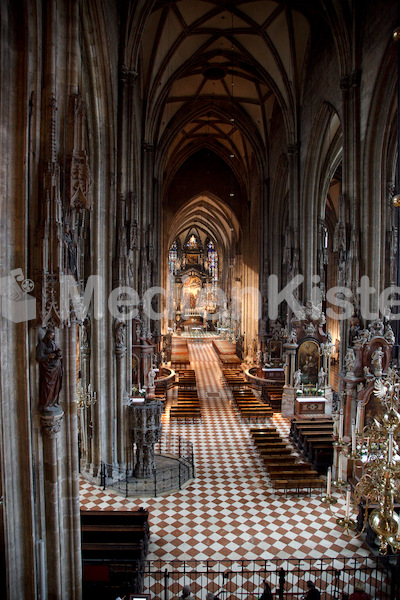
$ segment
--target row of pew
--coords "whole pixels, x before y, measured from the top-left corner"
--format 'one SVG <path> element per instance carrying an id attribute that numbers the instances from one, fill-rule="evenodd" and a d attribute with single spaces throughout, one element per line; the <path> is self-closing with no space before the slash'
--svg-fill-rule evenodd
<path id="1" fill-rule="evenodd" d="M 226 340 L 213 340 L 212 343 L 215 350 L 220 360 L 221 364 L 223 368 L 236 368 L 241 364 L 241 360 L 236 354 L 236 345 Z"/>
<path id="2" fill-rule="evenodd" d="M 290 490 L 298 493 L 302 490 L 322 489 L 325 485 L 323 480 L 319 476 L 318 472 L 314 469 L 310 463 L 299 459 L 278 432 L 274 426 L 260 428 L 250 428 L 251 437 L 260 455 L 268 474 L 274 489 L 283 489 L 286 493 Z"/>
<path id="3" fill-rule="evenodd" d="M 171 368 L 175 370 L 189 368 L 190 364 L 189 351 L 187 341 L 185 338 L 172 338 L 171 355 Z"/>
<path id="4" fill-rule="evenodd" d="M 272 418 L 273 414 L 271 407 L 267 404 L 262 403 L 255 395 L 251 389 L 232 389 L 231 391 L 235 404 L 243 418 L 249 421 L 256 420 L 254 421 L 264 420 L 268 418 Z"/>
<path id="5" fill-rule="evenodd" d="M 230 389 L 238 389 L 245 388 L 248 384 L 248 383 L 242 370 L 240 369 L 224 369 L 223 367 L 222 371 L 224 379 L 226 383 Z"/>
<path id="6" fill-rule="evenodd" d="M 284 381 L 277 381 L 275 382 L 270 382 L 263 384 L 262 391 L 262 399 L 269 404 L 274 412 L 281 412 L 282 398 L 283 389 Z"/>
<path id="7" fill-rule="evenodd" d="M 306 460 L 310 461 L 319 473 L 326 473 L 329 466 L 331 466 L 333 461 L 333 420 L 330 418 L 313 418 L 309 419 L 293 418 L 291 422 L 290 437 Z"/>
<path id="8" fill-rule="evenodd" d="M 143 589 L 144 563 L 147 556 L 150 534 L 147 510 L 141 508 L 137 510 L 123 511 L 81 511 L 81 535 L 84 597 L 90 600 L 98 597 L 99 590 L 103 593 L 107 591 L 111 598 L 116 596 L 111 593 L 117 592 L 127 586 L 130 592 L 139 592 Z"/>
<path id="9" fill-rule="evenodd" d="M 223 369 L 222 371 L 226 382 L 231 392 L 234 402 L 241 415 L 241 417 L 248 421 L 262 421 L 273 416 L 272 408 L 266 403 L 260 401 L 249 387 L 247 382 L 244 377 L 242 371 L 230 369 Z"/>
<path id="10" fill-rule="evenodd" d="M 191 369 L 187 369 L 178 371 L 177 376 L 178 380 L 176 384 L 178 388 L 177 403 L 170 407 L 170 418 L 177 419 L 192 420 L 201 419 L 201 410 L 196 383 L 195 371 Z"/>

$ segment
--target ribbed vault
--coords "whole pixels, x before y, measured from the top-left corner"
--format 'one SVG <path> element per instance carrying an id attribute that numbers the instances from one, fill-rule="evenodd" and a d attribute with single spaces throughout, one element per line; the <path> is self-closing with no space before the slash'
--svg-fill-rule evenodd
<path id="1" fill-rule="evenodd" d="M 236 248 L 240 237 L 240 225 L 235 215 L 229 206 L 224 202 L 218 198 L 210 194 L 197 196 L 186 203 L 176 214 L 170 225 L 169 230 L 166 234 L 165 239 L 166 243 L 165 246 L 164 257 L 175 239 L 184 231 L 192 227 L 196 227 L 210 237 L 216 242 L 218 251 L 221 257 L 226 260 L 230 256 L 231 249 Z"/>

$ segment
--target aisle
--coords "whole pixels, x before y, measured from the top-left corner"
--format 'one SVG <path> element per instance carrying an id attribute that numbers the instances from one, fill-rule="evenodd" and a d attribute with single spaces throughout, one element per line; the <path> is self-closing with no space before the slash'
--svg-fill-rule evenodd
<path id="1" fill-rule="evenodd" d="M 239 559 L 306 557 L 369 555 L 368 549 L 363 546 L 359 539 L 347 535 L 335 523 L 336 515 L 329 512 L 316 495 L 299 497 L 282 495 L 268 487 L 268 478 L 263 472 L 259 458 L 250 441 L 248 425 L 240 422 L 221 383 L 222 374 L 217 357 L 210 343 L 189 343 L 191 363 L 196 372 L 203 415 L 202 422 L 185 424 L 165 422 L 164 429 L 183 436 L 194 444 L 197 479 L 180 492 L 153 499 L 126 499 L 109 490 L 103 491 L 85 482 L 81 483 L 81 502 L 85 509 L 127 510 L 141 506 L 148 508 L 151 532 L 149 559 Z M 284 431 L 288 430 L 287 420 L 274 416 L 274 424 Z M 345 506 L 340 500 L 334 512 Z"/>

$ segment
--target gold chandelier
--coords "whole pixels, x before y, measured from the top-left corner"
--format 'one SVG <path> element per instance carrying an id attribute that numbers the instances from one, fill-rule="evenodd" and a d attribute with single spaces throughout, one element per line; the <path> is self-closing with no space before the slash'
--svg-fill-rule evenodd
<path id="1" fill-rule="evenodd" d="M 337 448 L 346 459 L 361 461 L 362 467 L 362 474 L 354 490 L 353 497 L 356 506 L 360 505 L 365 499 L 365 506 L 363 518 L 363 526 L 359 535 L 363 533 L 368 523 L 376 535 L 379 541 L 379 554 L 386 555 L 390 547 L 394 553 L 400 550 L 400 519 L 394 508 L 394 504 L 400 501 L 400 416 L 399 412 L 400 404 L 399 394 L 400 386 L 400 374 L 393 369 L 389 369 L 385 379 L 380 378 L 375 381 L 374 388 L 374 394 L 381 402 L 385 412 L 381 418 L 375 418 L 372 424 L 359 431 L 359 418 L 356 425 L 353 421 L 352 440 L 348 443 L 341 441 Z M 337 523 L 347 529 L 355 529 L 355 523 L 349 516 L 349 501 L 350 492 L 347 491 L 346 517 L 337 519 Z M 335 503 L 329 490 L 323 500 L 330 504 Z M 369 515 L 369 509 L 373 503 L 379 505 Z M 336 483 L 340 486 L 342 482 L 333 482 L 334 488 Z"/>

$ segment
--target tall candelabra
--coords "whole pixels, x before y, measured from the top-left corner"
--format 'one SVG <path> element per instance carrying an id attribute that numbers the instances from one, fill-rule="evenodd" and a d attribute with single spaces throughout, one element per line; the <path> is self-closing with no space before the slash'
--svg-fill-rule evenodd
<path id="1" fill-rule="evenodd" d="M 78 408 L 87 408 L 91 406 L 97 402 L 97 393 L 92 389 L 92 385 L 89 383 L 85 391 L 83 389 L 80 381 L 78 381 L 76 389 L 77 393 L 77 402 Z"/>
<path id="2" fill-rule="evenodd" d="M 379 378 L 374 383 L 374 394 L 381 402 L 384 413 L 382 417 L 376 417 L 372 424 L 361 429 L 361 409 L 358 405 L 356 421 L 352 425 L 352 432 L 351 441 L 347 443 L 341 440 L 339 450 L 343 457 L 355 461 L 360 461 L 362 472 L 361 476 L 354 490 L 353 499 L 356 505 L 361 505 L 365 501 L 362 531 L 364 531 L 368 523 L 378 538 L 380 554 L 387 554 L 389 547 L 395 552 L 400 550 L 400 519 L 395 510 L 395 503 L 400 501 L 400 416 L 399 412 L 400 404 L 399 394 L 400 386 L 400 374 L 393 369 L 389 369 L 385 379 Z M 354 523 L 349 517 L 349 491 L 347 491 L 346 516 L 337 520 L 338 524 L 350 529 Z M 379 505 L 369 514 L 370 504 Z"/>
<path id="3" fill-rule="evenodd" d="M 78 381 L 76 388 L 77 394 L 77 398 L 78 414 L 79 418 L 78 423 L 80 435 L 80 446 L 82 457 L 85 457 L 87 465 L 89 464 L 91 457 L 91 443 L 92 435 L 91 412 L 91 408 L 97 401 L 97 393 L 92 389 L 92 385 L 88 383 L 86 390 L 82 389 L 81 381 Z"/>

